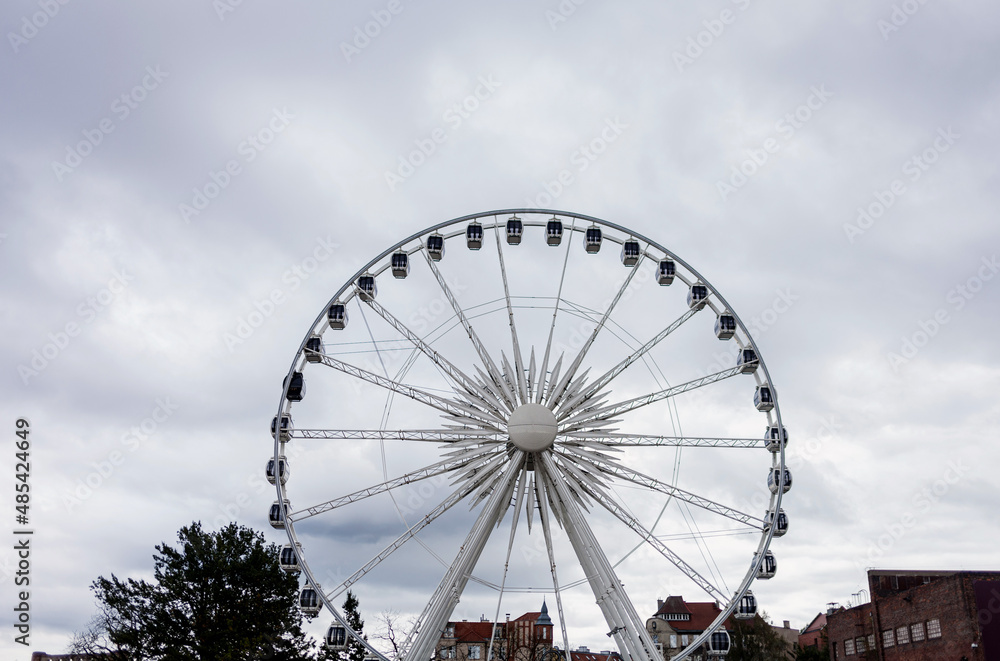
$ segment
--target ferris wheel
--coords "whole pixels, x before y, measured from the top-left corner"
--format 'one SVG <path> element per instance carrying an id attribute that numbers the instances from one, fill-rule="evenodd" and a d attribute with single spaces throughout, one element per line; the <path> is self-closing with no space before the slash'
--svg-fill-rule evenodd
<path id="1" fill-rule="evenodd" d="M 719 605 L 717 618 L 674 659 L 701 651 L 724 657 L 730 645 L 724 623 L 757 614 L 751 583 L 775 576 L 776 560 L 768 546 L 789 529 L 780 501 L 793 482 L 785 461 L 786 434 L 768 371 L 748 329 L 720 293 L 700 273 L 662 245 L 620 225 L 580 214 L 534 209 L 509 209 L 475 214 L 436 224 L 389 247 L 338 288 L 304 335 L 286 376 L 271 430 L 275 445 L 266 472 L 277 493 L 268 521 L 289 535 L 281 554 L 281 569 L 303 575 L 300 608 L 312 616 L 326 609 L 333 618 L 324 643 L 341 650 L 354 638 L 375 657 L 392 661 L 428 661 L 436 656 L 442 633 L 458 608 L 500 619 L 501 609 L 526 594 L 543 593 L 559 612 L 554 644 L 568 651 L 581 623 L 599 622 L 625 659 L 659 661 L 664 644 L 637 609 L 662 590 L 695 592 Z M 336 606 L 348 589 L 378 599 L 392 593 L 395 605 L 412 615 L 392 654 L 379 651 L 356 635 Z"/>

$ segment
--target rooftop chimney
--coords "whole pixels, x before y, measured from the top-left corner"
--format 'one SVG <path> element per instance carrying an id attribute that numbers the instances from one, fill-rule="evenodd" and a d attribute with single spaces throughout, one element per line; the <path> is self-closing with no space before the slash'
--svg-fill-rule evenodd
<path id="1" fill-rule="evenodd" d="M 784 620 L 783 623 L 783 628 L 788 629 L 790 628 L 790 621 L 786 620 Z"/>

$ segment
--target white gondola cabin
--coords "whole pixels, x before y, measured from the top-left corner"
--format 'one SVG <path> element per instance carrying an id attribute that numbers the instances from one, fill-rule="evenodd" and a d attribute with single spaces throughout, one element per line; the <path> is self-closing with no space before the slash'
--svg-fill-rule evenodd
<path id="1" fill-rule="evenodd" d="M 306 586 L 301 591 L 299 597 L 299 606 L 303 613 L 313 616 L 318 614 L 322 608 L 322 604 L 317 590 L 310 586 Z"/>
<path id="2" fill-rule="evenodd" d="M 766 449 L 773 453 L 779 452 L 783 447 L 787 445 L 788 439 L 787 429 L 782 427 L 780 437 L 777 425 L 772 425 L 767 427 L 765 433 L 766 445 Z"/>
<path id="3" fill-rule="evenodd" d="M 673 260 L 666 259 L 659 262 L 657 274 L 657 281 L 660 286 L 669 286 L 673 281 L 676 274 L 676 266 Z"/>
<path id="4" fill-rule="evenodd" d="M 638 241 L 633 239 L 629 239 L 622 243 L 621 260 L 624 266 L 629 267 L 635 266 L 639 261 L 641 254 L 641 249 Z"/>
<path id="5" fill-rule="evenodd" d="M 563 223 L 554 217 L 548 221 L 546 227 L 546 241 L 548 246 L 557 246 L 561 244 L 563 233 Z"/>
<path id="6" fill-rule="evenodd" d="M 779 508 L 776 518 L 773 512 L 769 510 L 765 512 L 764 523 L 764 530 L 774 526 L 773 537 L 780 537 L 786 534 L 788 530 L 788 518 L 783 508 Z"/>
<path id="7" fill-rule="evenodd" d="M 600 250 L 603 238 L 603 234 L 601 229 L 594 224 L 585 231 L 584 242 L 586 252 L 591 254 L 598 253 Z"/>
<path id="8" fill-rule="evenodd" d="M 466 229 L 466 235 L 467 247 L 471 250 L 478 250 L 482 248 L 484 232 L 483 227 L 479 222 L 471 222 Z"/>
<path id="9" fill-rule="evenodd" d="M 710 657 L 724 657 L 729 653 L 731 644 L 730 638 L 728 632 L 723 628 L 712 633 L 709 639 L 707 654 Z"/>
<path id="10" fill-rule="evenodd" d="M 399 279 L 404 279 L 409 275 L 410 266 L 407 252 L 400 251 L 395 253 L 391 257 L 391 268 L 394 278 Z"/>
<path id="11" fill-rule="evenodd" d="M 702 309 L 706 305 L 708 298 L 708 290 L 707 286 L 701 283 L 693 283 L 690 288 L 687 297 L 687 301 L 689 308 L 698 310 Z"/>
<path id="12" fill-rule="evenodd" d="M 323 641 L 328 650 L 337 652 L 347 650 L 348 646 L 347 639 L 347 631 L 345 627 L 334 621 L 330 626 L 327 631 Z"/>
<path id="13" fill-rule="evenodd" d="M 280 503 L 276 499 L 270 508 L 268 516 L 269 523 L 273 528 L 282 529 L 285 527 L 285 517 L 290 510 L 290 504 L 287 498 Z"/>
<path id="14" fill-rule="evenodd" d="M 736 329 L 736 323 L 735 316 L 727 312 L 718 315 L 714 329 L 716 335 L 719 340 L 726 340 L 730 339 L 734 336 Z"/>
<path id="15" fill-rule="evenodd" d="M 344 304 L 338 302 L 333 304 L 329 307 L 327 317 L 331 329 L 338 330 L 345 329 L 348 322 L 348 313 Z"/>
<path id="16" fill-rule="evenodd" d="M 750 347 L 747 347 L 740 350 L 737 359 L 737 365 L 740 369 L 740 372 L 745 374 L 750 373 L 754 373 L 757 369 L 759 362 L 757 355 L 754 349 Z"/>
<path id="17" fill-rule="evenodd" d="M 286 544 L 281 550 L 279 557 L 279 565 L 282 570 L 289 573 L 299 573 L 301 569 L 299 561 L 299 557 L 301 554 L 301 544 L 297 543 L 295 548 L 290 544 Z"/>
<path id="18" fill-rule="evenodd" d="M 783 493 L 787 493 L 790 489 L 792 485 L 792 476 L 789 469 L 785 467 L 784 474 L 784 485 L 780 487 L 781 475 L 781 470 L 777 467 L 773 467 L 768 474 L 768 487 L 772 494 L 777 494 L 779 487 Z"/>
<path id="19" fill-rule="evenodd" d="M 280 420 L 280 442 L 284 443 L 290 440 L 290 433 L 293 427 L 293 420 L 289 414 L 282 414 Z M 271 433 L 272 437 L 279 433 L 279 420 L 277 415 L 273 417 L 271 425 Z"/>
<path id="20" fill-rule="evenodd" d="M 754 404 L 758 411 L 765 412 L 773 410 L 774 406 L 774 400 L 771 388 L 766 383 L 755 387 L 754 400 Z"/>
<path id="21" fill-rule="evenodd" d="M 283 386 L 287 384 L 287 399 L 290 401 L 302 401 L 305 393 L 305 386 L 303 373 L 296 371 L 291 374 L 290 382 L 287 374 L 284 380 Z"/>
<path id="22" fill-rule="evenodd" d="M 369 274 L 364 274 L 358 278 L 356 285 L 362 300 L 365 301 L 371 301 L 375 299 L 377 295 L 377 286 L 374 275 Z"/>
<path id="23" fill-rule="evenodd" d="M 304 350 L 305 357 L 308 362 L 318 363 L 322 361 L 322 354 L 325 353 L 321 336 L 317 335 L 312 335 L 307 341 Z"/>
<path id="24" fill-rule="evenodd" d="M 776 560 L 772 552 L 768 549 L 765 553 L 762 561 L 758 569 L 756 578 L 760 580 L 764 580 L 772 578 L 775 576 L 777 567 Z M 759 554 L 755 552 L 753 562 L 756 563 Z"/>
<path id="25" fill-rule="evenodd" d="M 433 261 L 441 261 L 445 252 L 445 243 L 444 238 L 440 233 L 435 233 L 427 236 L 426 247 L 428 255 Z"/>
<path id="26" fill-rule="evenodd" d="M 506 230 L 507 243 L 511 245 L 517 245 L 521 243 L 523 232 L 523 224 L 522 220 L 514 216 L 507 221 Z"/>
<path id="27" fill-rule="evenodd" d="M 735 619 L 746 620 L 753 619 L 757 613 L 757 600 L 749 589 L 740 600 L 733 612 Z"/>
<path id="28" fill-rule="evenodd" d="M 290 469 L 287 461 L 284 456 L 280 456 L 276 468 L 274 458 L 269 459 L 266 468 L 266 477 L 269 483 L 274 485 L 279 476 L 282 484 L 285 484 L 290 474 Z"/>

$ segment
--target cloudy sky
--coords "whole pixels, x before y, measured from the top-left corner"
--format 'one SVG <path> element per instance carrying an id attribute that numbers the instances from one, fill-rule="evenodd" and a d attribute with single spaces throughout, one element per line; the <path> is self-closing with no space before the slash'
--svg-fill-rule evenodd
<path id="1" fill-rule="evenodd" d="M 779 393 L 796 485 L 784 501 L 793 529 L 775 544 L 780 574 L 757 591 L 764 611 L 799 628 L 830 602 L 846 603 L 865 585 L 864 568 L 997 569 L 1000 354 L 994 335 L 1000 316 L 998 173 L 1000 10 L 983 0 L 780 3 L 754 0 L 689 3 L 368 1 L 95 3 L 17 0 L 3 5 L 0 231 L 3 363 L 5 529 L 14 530 L 14 423 L 19 416 L 31 420 L 32 635 L 29 649 L 16 644 L 5 623 L 0 656 L 27 660 L 31 650 L 62 651 L 95 610 L 89 583 L 99 575 L 149 576 L 153 546 L 196 519 L 214 528 L 233 518 L 282 542 L 264 518 L 274 494 L 260 476 L 272 445 L 267 431 L 284 375 L 318 313 L 346 280 L 380 252 L 429 225 L 479 211 L 526 207 L 561 209 L 608 219 L 658 241 L 702 272 L 750 326 Z M 403 585 L 395 595 L 389 570 L 361 604 L 407 611 L 426 585 Z M 687 458 L 678 467 L 684 484 L 714 488 L 730 469 Z M 13 544 L 2 544 L 0 578 L 8 622 L 15 597 Z M 603 629 L 582 617 L 575 644 L 606 645 Z M 678 406 L 679 422 L 695 430 L 705 416 L 696 399 Z M 392 539 L 360 519 L 343 539 Z M 481 274 L 454 261 L 453 275 L 474 288 Z M 653 614 L 656 590 L 634 595 L 639 613 Z M 326 412 L 332 422 L 352 412 L 333 397 Z M 467 604 L 469 619 L 496 607 Z M 675 586 L 688 598 L 702 598 L 693 587 Z M 511 613 L 535 607 L 535 594 Z M 441 295 L 426 283 L 423 300 Z M 623 275 L 608 275 L 612 294 Z"/>

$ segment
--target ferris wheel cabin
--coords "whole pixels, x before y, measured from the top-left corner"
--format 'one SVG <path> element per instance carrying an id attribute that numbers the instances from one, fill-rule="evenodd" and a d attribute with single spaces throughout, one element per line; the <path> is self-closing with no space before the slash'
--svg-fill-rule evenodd
<path id="1" fill-rule="evenodd" d="M 706 285 L 700 283 L 696 283 L 691 286 L 687 297 L 687 301 L 689 308 L 697 310 L 703 309 L 707 302 L 708 296 L 708 289 Z"/>
<path id="2" fill-rule="evenodd" d="M 730 339 L 734 336 L 736 329 L 736 323 L 734 315 L 727 313 L 718 314 L 714 329 L 716 335 L 719 340 L 726 340 Z"/>
<path id="3" fill-rule="evenodd" d="M 522 220 L 513 215 L 506 223 L 506 237 L 508 245 L 517 245 L 521 243 L 523 232 L 523 224 Z"/>
<path id="4" fill-rule="evenodd" d="M 280 504 L 276 499 L 269 510 L 268 519 L 269 523 L 273 528 L 280 529 L 284 529 L 285 525 L 285 518 L 290 508 L 290 503 L 288 499 L 284 499 Z"/>
<path id="5" fill-rule="evenodd" d="M 296 402 L 300 401 L 304 398 L 305 388 L 304 378 L 301 372 L 296 371 L 292 373 L 290 383 L 287 374 L 283 383 L 283 387 L 287 384 L 287 400 Z"/>
<path id="6" fill-rule="evenodd" d="M 710 657 L 723 657 L 729 654 L 731 642 L 728 632 L 723 628 L 721 628 L 713 633 L 709 639 L 707 654 Z"/>
<path id="7" fill-rule="evenodd" d="M 444 237 L 440 233 L 435 233 L 427 236 L 426 247 L 428 256 L 435 262 L 440 261 L 444 257 L 445 247 Z"/>
<path id="8" fill-rule="evenodd" d="M 293 427 L 293 422 L 291 416 L 288 414 L 282 414 L 280 421 L 280 442 L 287 442 L 290 438 L 290 432 Z M 278 432 L 279 421 L 277 415 L 275 415 L 272 420 L 271 427 L 271 434 L 273 438 Z"/>
<path id="9" fill-rule="evenodd" d="M 548 246 L 559 246 L 561 243 L 563 235 L 563 223 L 556 218 L 552 218 L 547 222 L 546 229 L 546 241 Z"/>
<path id="10" fill-rule="evenodd" d="M 280 477 L 281 484 L 285 484 L 290 475 L 290 471 L 285 456 L 280 456 L 278 461 L 277 472 L 275 469 L 275 460 L 272 458 L 268 461 L 266 469 L 266 477 L 269 483 L 273 485 L 276 483 L 276 475 Z"/>
<path id="11" fill-rule="evenodd" d="M 783 508 L 779 508 L 776 518 L 773 512 L 769 510 L 765 513 L 764 522 L 764 530 L 774 526 L 773 537 L 780 537 L 786 534 L 788 529 L 788 518 Z M 773 523 L 776 519 L 776 524 Z"/>
<path id="12" fill-rule="evenodd" d="M 757 370 L 759 363 L 757 355 L 754 349 L 750 347 L 747 347 L 740 350 L 737 359 L 737 365 L 740 369 L 740 373 L 753 373 Z"/>
<path id="13" fill-rule="evenodd" d="M 348 649 L 347 638 L 347 631 L 345 627 L 334 621 L 330 626 L 327 631 L 323 641 L 328 650 L 335 651 L 344 651 Z"/>
<path id="14" fill-rule="evenodd" d="M 299 597 L 299 608 L 307 615 L 316 615 L 321 611 L 322 605 L 317 590 L 310 586 L 302 588 Z"/>
<path id="15" fill-rule="evenodd" d="M 393 276 L 397 279 L 405 279 L 409 273 L 410 268 L 408 256 L 406 252 L 400 251 L 393 254 L 391 258 L 391 268 Z"/>
<path id="16" fill-rule="evenodd" d="M 375 299 L 377 295 L 377 286 L 374 275 L 366 274 L 359 277 L 357 281 L 357 286 L 360 296 L 363 301 L 371 301 Z"/>
<path id="17" fill-rule="evenodd" d="M 299 561 L 299 554 L 301 554 L 301 544 L 297 543 L 295 548 L 290 544 L 286 544 L 281 550 L 279 557 L 279 565 L 282 570 L 289 573 L 299 573 L 301 569 Z"/>
<path id="18" fill-rule="evenodd" d="M 595 225 L 593 225 L 585 231 L 584 242 L 585 248 L 587 253 L 594 254 L 599 252 L 601 247 L 603 236 L 602 230 Z"/>
<path id="19" fill-rule="evenodd" d="M 473 250 L 479 250 L 482 246 L 484 233 L 483 230 L 483 226 L 477 222 L 471 222 L 466 229 L 466 240 L 468 249 Z"/>
<path id="20" fill-rule="evenodd" d="M 779 487 L 783 493 L 787 493 L 790 489 L 792 485 L 792 476 L 790 470 L 787 468 L 784 469 L 784 485 L 780 487 L 781 471 L 780 467 L 775 467 L 769 471 L 768 478 L 768 487 L 772 494 L 777 494 Z"/>
<path id="21" fill-rule="evenodd" d="M 312 335 L 307 341 L 305 346 L 304 353 L 305 357 L 308 362 L 317 363 L 322 362 L 322 354 L 325 353 L 321 336 L 317 335 Z"/>
<path id="22" fill-rule="evenodd" d="M 773 410 L 774 406 L 774 398 L 770 387 L 766 384 L 763 384 L 756 387 L 754 397 L 754 404 L 758 411 L 765 412 Z"/>
<path id="23" fill-rule="evenodd" d="M 762 580 L 766 580 L 775 577 L 777 567 L 776 560 L 772 552 L 768 549 L 765 553 L 757 572 L 757 579 Z M 753 562 L 756 563 L 759 554 L 755 552 L 754 555 Z"/>
<path id="24" fill-rule="evenodd" d="M 632 267 L 636 265 L 640 259 L 641 253 L 639 242 L 633 239 L 629 239 L 624 242 L 622 246 L 621 256 L 621 260 L 624 266 L 628 267 Z"/>
<path id="25" fill-rule="evenodd" d="M 772 453 L 778 452 L 787 445 L 788 435 L 786 428 L 782 427 L 780 437 L 777 425 L 773 425 L 766 428 L 765 434 L 765 438 L 767 442 L 765 448 Z"/>
<path id="26" fill-rule="evenodd" d="M 753 619 L 757 613 L 757 600 L 749 589 L 740 600 L 732 615 L 737 619 L 744 620 Z"/>
<path id="27" fill-rule="evenodd" d="M 338 302 L 331 305 L 328 310 L 328 321 L 331 329 L 340 330 L 346 328 L 348 321 L 348 316 L 346 308 L 344 304 Z"/>
<path id="28" fill-rule="evenodd" d="M 659 262 L 657 274 L 657 281 L 660 286 L 668 286 L 673 282 L 676 272 L 675 261 L 667 259 L 669 260 L 662 260 Z"/>

